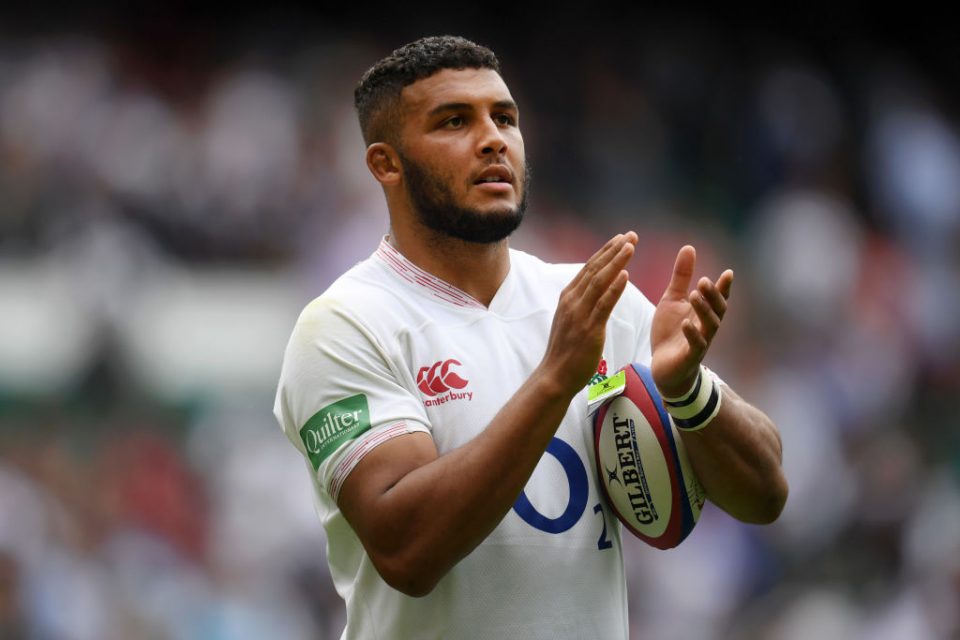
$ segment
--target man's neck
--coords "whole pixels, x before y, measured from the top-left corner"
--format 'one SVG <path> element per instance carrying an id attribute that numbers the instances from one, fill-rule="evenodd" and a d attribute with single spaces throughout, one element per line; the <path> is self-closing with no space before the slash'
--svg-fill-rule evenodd
<path id="1" fill-rule="evenodd" d="M 427 229 L 405 229 L 394 226 L 391 230 L 388 240 L 405 258 L 420 268 L 465 292 L 485 306 L 489 305 L 509 271 L 510 265 L 508 239 L 489 244 L 467 242 Z"/>

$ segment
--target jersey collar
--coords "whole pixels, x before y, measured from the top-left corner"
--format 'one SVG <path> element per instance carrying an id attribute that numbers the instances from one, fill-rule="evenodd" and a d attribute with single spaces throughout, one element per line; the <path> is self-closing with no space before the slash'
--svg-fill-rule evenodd
<path id="1" fill-rule="evenodd" d="M 403 279 L 420 289 L 428 295 L 459 307 L 487 310 L 485 306 L 467 293 L 420 268 L 411 262 L 389 243 L 385 235 L 374 255 L 374 256 Z"/>

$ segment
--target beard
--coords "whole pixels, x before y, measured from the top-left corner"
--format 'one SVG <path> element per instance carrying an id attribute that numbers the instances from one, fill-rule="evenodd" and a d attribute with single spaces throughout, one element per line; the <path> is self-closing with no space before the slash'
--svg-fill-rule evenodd
<path id="1" fill-rule="evenodd" d="M 525 165 L 522 182 L 519 186 L 522 196 L 516 207 L 506 206 L 502 209 L 484 212 L 461 206 L 457 202 L 449 185 L 441 176 L 399 153 L 410 200 L 417 219 L 428 228 L 449 237 L 472 243 L 489 244 L 498 242 L 508 237 L 521 224 L 527 205 L 527 195 L 530 178 L 529 165 Z"/>

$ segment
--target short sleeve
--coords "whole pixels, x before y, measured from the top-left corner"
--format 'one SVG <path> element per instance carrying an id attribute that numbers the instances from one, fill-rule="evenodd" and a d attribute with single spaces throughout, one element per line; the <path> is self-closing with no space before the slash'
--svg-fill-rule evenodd
<path id="1" fill-rule="evenodd" d="M 419 431 L 430 433 L 429 422 L 422 405 L 414 394 L 402 384 L 401 372 L 385 345 L 359 320 L 343 309 L 321 297 L 306 308 L 296 324 L 286 350 L 274 408 L 275 415 L 288 438 L 307 460 L 321 488 L 336 500 L 343 482 L 363 456 L 381 444 L 397 436 Z"/>

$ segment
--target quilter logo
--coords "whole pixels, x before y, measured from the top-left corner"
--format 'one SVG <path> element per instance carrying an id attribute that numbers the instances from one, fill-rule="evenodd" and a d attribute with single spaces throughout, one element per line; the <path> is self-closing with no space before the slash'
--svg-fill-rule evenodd
<path id="1" fill-rule="evenodd" d="M 472 391 L 457 392 L 467 387 L 469 381 L 454 371 L 454 367 L 463 366 L 458 360 L 452 359 L 438 361 L 430 366 L 425 366 L 420 368 L 417 375 L 417 386 L 424 394 L 431 397 L 424 402 L 427 407 L 435 406 L 455 400 L 472 400 Z"/>

